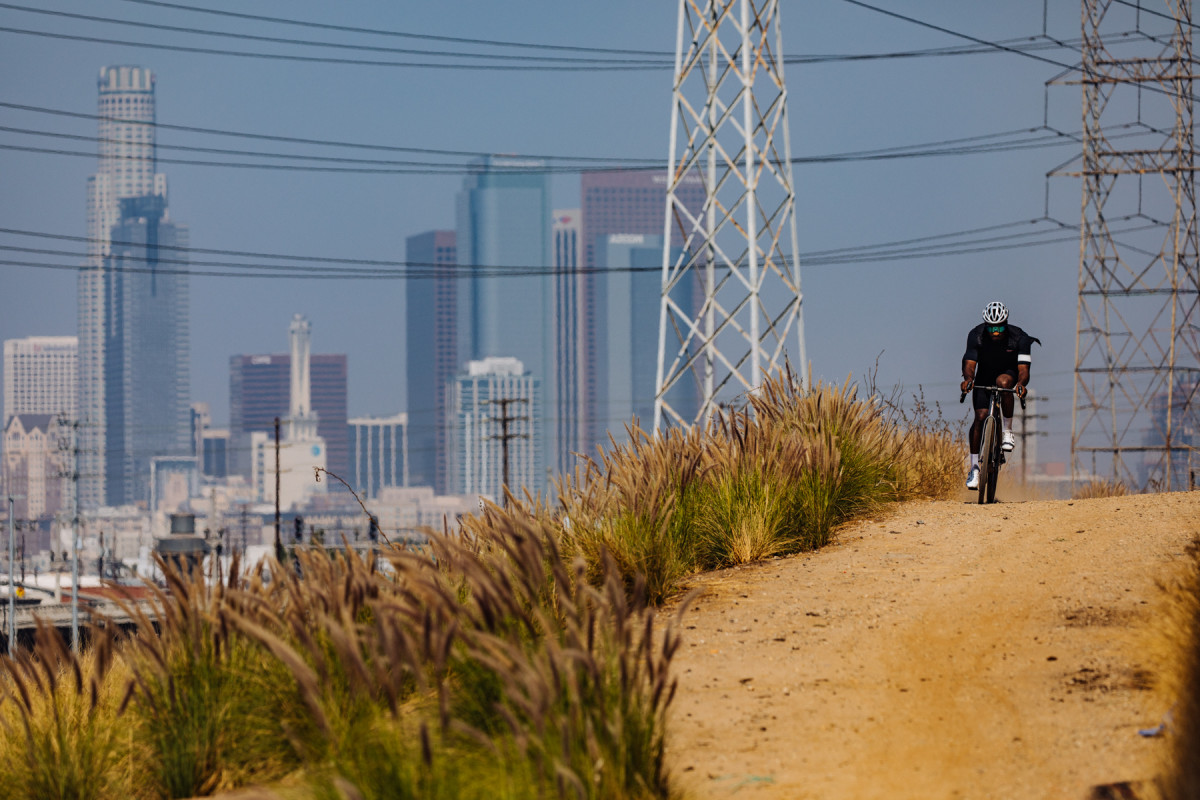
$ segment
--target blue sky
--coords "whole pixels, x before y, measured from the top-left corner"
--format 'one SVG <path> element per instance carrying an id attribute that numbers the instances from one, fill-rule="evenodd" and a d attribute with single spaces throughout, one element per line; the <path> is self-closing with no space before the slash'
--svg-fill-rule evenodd
<path id="1" fill-rule="evenodd" d="M 159 123 L 248 133 L 462 151 L 666 160 L 672 70 L 531 72 L 303 63 L 34 36 L 13 29 L 175 46 L 324 55 L 330 50 L 233 40 L 31 13 L 21 7 L 234 33 L 380 46 L 482 53 L 483 46 L 284 26 L 121 0 L 21 0 L 0 8 L 0 102 L 95 114 L 97 70 L 107 64 L 137 64 L 155 70 Z M 981 239 L 1054 228 L 1042 216 L 1078 225 L 1079 181 L 1045 174 L 1078 153 L 1070 145 L 965 155 L 942 154 L 900 159 L 800 163 L 795 169 L 800 247 L 805 254 L 1013 225 L 960 238 L 984 252 L 835 264 L 801 260 L 807 343 L 815 377 L 836 381 L 877 368 L 879 384 L 918 387 L 957 417 L 958 364 L 966 333 L 991 298 L 1008 302 L 1015 322 L 1043 339 L 1034 361 L 1034 394 L 1049 397 L 1045 458 L 1065 459 L 1069 437 L 1079 245 L 1076 232 L 1065 229 L 1054 244 L 1016 249 Z M 1079 87 L 1045 85 L 1061 68 L 1019 54 L 996 52 L 797 64 L 787 70 L 793 156 L 799 158 L 918 145 L 1038 128 L 1046 120 L 1060 132 L 1080 130 Z M 171 217 L 190 226 L 193 247 L 362 259 L 403 260 L 405 237 L 433 228 L 452 228 L 461 175 L 327 174 L 160 163 L 169 180 Z M 404 283 L 197 278 L 192 281 L 192 396 L 212 405 L 217 423 L 227 421 L 228 358 L 237 353 L 284 352 L 290 315 L 303 311 L 313 322 L 314 351 L 349 354 L 351 415 L 392 413 L 404 408 Z M 673 52 L 677 5 L 661 0 L 614 0 L 586 3 L 443 0 L 437 3 L 191 0 L 196 7 L 414 34 L 583 47 Z M 0 228 L 84 236 L 86 182 L 95 158 L 4 149 L 3 145 L 94 152 L 95 143 L 0 131 Z M 784 49 L 790 56 L 875 54 L 969 45 L 968 40 L 839 0 L 783 3 Z M 872 5 L 978 39 L 1009 42 L 1042 34 L 1069 40 L 1079 36 L 1078 3 L 1014 0 L 1004 3 L 879 0 Z M 75 279 L 70 272 L 0 265 L 0 338 L 75 333 Z M 94 137 L 96 122 L 0 107 L 0 126 Z M 281 152 L 286 144 L 160 130 L 158 144 Z M 553 181 L 555 207 L 578 205 L 578 177 L 559 174 Z M 74 245 L 0 233 L 1 245 L 69 249 Z M 438 57 L 354 52 L 351 57 L 431 63 Z M 1037 51 L 1044 58 L 1074 64 L 1079 54 L 1056 48 Z M 298 145 L 293 153 L 374 156 Z M 222 157 L 160 150 L 160 157 L 217 160 Z M 547 53 L 552 51 L 488 48 L 486 52 Z M 0 259 L 27 260 L 6 250 Z"/>

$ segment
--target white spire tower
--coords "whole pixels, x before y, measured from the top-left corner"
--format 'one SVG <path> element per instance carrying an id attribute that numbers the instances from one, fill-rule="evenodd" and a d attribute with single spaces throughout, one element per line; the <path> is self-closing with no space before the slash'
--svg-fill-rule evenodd
<path id="1" fill-rule="evenodd" d="M 257 501 L 267 503 L 275 501 L 275 486 L 279 485 L 279 506 L 284 509 L 302 508 L 313 493 L 324 493 L 327 482 L 317 483 L 314 479 L 314 468 L 325 469 L 327 462 L 325 442 L 318 434 L 318 418 L 311 406 L 311 325 L 302 314 L 295 314 L 289 328 L 290 342 L 290 409 L 278 454 L 279 475 L 276 481 L 274 448 L 276 444 L 267 432 L 256 431 L 251 434 L 252 465 L 251 478 Z"/>
<path id="2" fill-rule="evenodd" d="M 311 324 L 303 315 L 296 313 L 289 328 L 291 349 L 290 358 L 290 413 L 288 421 L 288 441 L 311 441 L 317 437 L 317 415 L 312 409 L 311 398 Z"/>

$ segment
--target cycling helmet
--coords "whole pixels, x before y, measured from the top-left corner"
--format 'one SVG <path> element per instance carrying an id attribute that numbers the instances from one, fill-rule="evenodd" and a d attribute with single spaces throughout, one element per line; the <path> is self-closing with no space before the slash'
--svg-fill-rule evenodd
<path id="1" fill-rule="evenodd" d="M 998 325 L 1006 322 L 1009 315 L 1008 310 L 1004 304 L 998 301 L 994 301 L 987 304 L 984 309 L 982 314 L 984 322 L 991 325 Z"/>

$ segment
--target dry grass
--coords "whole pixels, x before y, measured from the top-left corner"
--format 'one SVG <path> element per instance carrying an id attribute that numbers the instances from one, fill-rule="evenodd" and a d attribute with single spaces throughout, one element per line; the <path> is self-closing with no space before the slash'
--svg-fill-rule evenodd
<path id="1" fill-rule="evenodd" d="M 1130 490 L 1122 481 L 1114 479 L 1094 478 L 1087 483 L 1074 490 L 1072 494 L 1072 499 L 1077 500 L 1124 496 L 1130 494 Z"/>
<path id="2" fill-rule="evenodd" d="M 1162 586 L 1168 601 L 1163 604 L 1167 612 L 1153 622 L 1153 636 L 1146 647 L 1159 665 L 1157 685 L 1153 694 L 1159 710 L 1168 707 L 1166 735 L 1170 737 L 1168 757 L 1159 786 L 1163 797 L 1180 800 L 1200 798 L 1200 538 L 1192 543 L 1186 571 Z"/>
<path id="3" fill-rule="evenodd" d="M 0 688 L 4 701 L 0 709 L 0 781 L 6 796 L 29 798 L 108 798 L 128 795 L 131 755 L 116 720 L 121 686 L 114 678 L 112 638 L 105 630 L 92 630 L 93 645 L 81 658 L 72 653 L 56 630 L 39 624 L 34 651 L 19 653 L 16 658 L 0 657 Z"/>
<path id="4" fill-rule="evenodd" d="M 652 602 L 659 602 L 679 588 L 688 574 L 820 547 L 829 541 L 836 526 L 889 502 L 914 498 L 942 498 L 956 493 L 964 451 L 959 433 L 919 398 L 911 411 L 873 397 L 862 401 L 851 383 L 802 388 L 789 371 L 769 378 L 745 409 L 714 421 L 708 430 L 670 431 L 654 438 L 632 425 L 629 444 L 612 446 L 557 485 L 558 509 L 535 503 L 513 504 L 505 514 L 557 521 L 566 550 L 583 555 L 593 571 L 607 551 L 628 583 L 639 573 L 645 577 Z"/>
<path id="5" fill-rule="evenodd" d="M 962 452 L 948 426 L 922 408 L 911 418 L 875 398 L 860 400 L 853 385 L 801 388 L 790 373 L 773 377 L 744 409 L 710 426 L 651 437 L 633 425 L 629 444 L 611 446 L 559 483 L 556 504 L 525 496 L 466 519 L 460 535 L 433 534 L 421 552 L 389 547 L 369 557 L 317 548 L 212 582 L 164 568 L 168 584 L 156 590 L 153 614 L 140 615 L 136 633 L 118 643 L 102 637 L 94 662 L 79 662 L 48 637 L 22 661 L 6 662 L 5 751 L 0 757 L 0 778 L 43 780 L 69 754 L 72 785 L 61 791 L 29 791 L 28 796 L 119 798 L 191 797 L 253 786 L 262 797 L 461 798 L 523 797 L 666 798 L 676 795 L 663 764 L 666 712 L 675 691 L 670 665 L 679 642 L 674 626 L 656 633 L 652 606 L 674 593 L 693 572 L 821 547 L 841 523 L 898 499 L 942 496 L 956 487 Z"/>

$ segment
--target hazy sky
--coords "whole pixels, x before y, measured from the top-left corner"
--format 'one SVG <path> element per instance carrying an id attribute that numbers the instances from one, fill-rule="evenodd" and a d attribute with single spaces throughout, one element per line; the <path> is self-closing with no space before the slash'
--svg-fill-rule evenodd
<path id="1" fill-rule="evenodd" d="M 879 383 L 919 386 L 957 417 L 957 372 L 966 334 L 989 299 L 1008 302 L 1015 322 L 1041 338 L 1045 346 L 1035 351 L 1033 389 L 1050 398 L 1044 455 L 1064 459 L 1069 437 L 1079 245 L 1076 231 L 1033 220 L 1049 216 L 1071 226 L 1079 224 L 1080 183 L 1045 174 L 1078 153 L 1074 144 L 959 155 L 950 151 L 1021 140 L 1047 120 L 1058 131 L 1080 130 L 1079 86 L 1045 86 L 1062 68 L 1027 56 L 994 50 L 984 53 L 791 63 L 787 68 L 793 157 L 800 159 L 911 146 L 935 153 L 910 158 L 833 160 L 795 166 L 807 343 L 815 377 L 838 381 L 879 365 Z M 274 136 L 457 151 L 666 160 L 672 68 L 614 71 L 595 68 L 546 70 L 444 69 L 417 65 L 478 63 L 462 53 L 582 57 L 584 52 L 488 47 L 470 42 L 407 38 L 252 21 L 135 0 L 21 0 L 0 7 L 0 103 L 95 115 L 97 73 L 103 65 L 135 64 L 155 71 L 158 123 Z M 159 170 L 169 177 L 171 218 L 190 227 L 193 248 L 400 261 L 407 235 L 452 226 L 462 171 L 430 175 L 269 170 L 175 163 L 168 160 L 267 163 L 271 159 L 166 149 L 165 145 L 337 157 L 462 163 L 447 156 L 325 147 L 159 129 Z M 227 422 L 229 355 L 286 351 L 290 315 L 303 311 L 313 323 L 313 352 L 349 354 L 351 415 L 392 413 L 404 409 L 404 281 L 278 280 L 195 277 L 191 283 L 192 398 L 212 404 L 216 424 Z M 437 3 L 191 0 L 195 7 L 428 36 L 654 52 L 673 57 L 677 4 L 663 0 L 607 0 L 593 3 L 442 0 Z M 878 54 L 967 46 L 973 42 L 927 25 L 1012 47 L 1029 37 L 1079 38 L 1078 2 L 1015 0 L 999 3 L 878 0 L 871 5 L 929 23 L 923 26 L 842 0 L 784 1 L 784 50 L 791 56 Z M 83 237 L 87 176 L 96 170 L 95 120 L 0 108 L 0 228 Z M 75 275 L 70 271 L 0 265 L 0 338 L 75 333 Z M 26 8 L 245 35 L 350 44 L 354 49 L 236 39 L 29 12 Z M 915 257 L 831 262 L 821 251 L 835 251 L 920 238 Z M 409 63 L 409 67 L 323 63 L 153 48 L 147 45 Z M 82 243 L 0 233 L 2 246 L 82 251 Z M 553 204 L 561 209 L 578 205 L 578 176 L 555 175 Z M 3 250 L 0 260 L 78 265 L 80 258 Z M 1059 48 L 1035 51 L 1039 58 L 1075 65 L 1078 52 Z M 449 52 L 449 57 L 363 50 L 363 46 Z M 1012 234 L 1038 233 L 1045 245 L 1018 248 Z M 108 43 L 30 35 L 19 30 L 112 40 Z M 929 245 L 957 243 L 961 252 L 934 256 Z M 66 151 L 39 154 L 10 147 Z"/>

